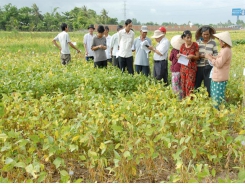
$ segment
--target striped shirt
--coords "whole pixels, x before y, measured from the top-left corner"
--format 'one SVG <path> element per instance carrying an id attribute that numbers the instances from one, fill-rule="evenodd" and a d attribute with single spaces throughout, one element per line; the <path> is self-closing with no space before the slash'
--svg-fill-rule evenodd
<path id="1" fill-rule="evenodd" d="M 205 54 L 210 54 L 214 56 L 218 55 L 218 52 L 216 42 L 212 39 L 210 39 L 205 45 L 205 42 L 204 44 L 202 40 L 198 40 L 197 42 L 199 46 L 199 53 L 200 55 Z M 208 60 L 206 58 L 202 58 L 197 61 L 197 65 L 198 67 L 202 67 L 208 65 L 209 65 Z"/>

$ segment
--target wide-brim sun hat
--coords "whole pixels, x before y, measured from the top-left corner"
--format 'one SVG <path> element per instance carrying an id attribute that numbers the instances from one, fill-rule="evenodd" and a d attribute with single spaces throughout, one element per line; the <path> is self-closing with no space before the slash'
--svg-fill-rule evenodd
<path id="1" fill-rule="evenodd" d="M 216 31 L 213 27 L 208 25 L 203 25 L 205 26 L 202 26 L 199 28 L 198 29 L 196 32 L 195 36 L 196 40 L 200 39 L 202 37 L 202 33 L 201 32 L 202 28 L 207 27 L 210 29 L 210 34 L 211 32 L 210 37 L 210 38 L 214 39 L 214 35 L 216 32 Z"/>
<path id="2" fill-rule="evenodd" d="M 230 35 L 228 31 L 224 31 L 226 32 L 222 32 L 220 33 L 214 34 L 215 37 L 221 40 L 227 44 L 231 47 L 232 47 L 232 41 Z"/>
<path id="3" fill-rule="evenodd" d="M 166 35 L 164 33 L 159 30 L 155 30 L 154 32 L 154 36 L 153 34 L 152 38 L 161 38 L 159 37 Z"/>
<path id="4" fill-rule="evenodd" d="M 173 36 L 170 42 L 173 48 L 177 50 L 180 50 L 181 45 L 186 42 L 181 38 L 181 35 L 176 35 L 174 36 Z"/>

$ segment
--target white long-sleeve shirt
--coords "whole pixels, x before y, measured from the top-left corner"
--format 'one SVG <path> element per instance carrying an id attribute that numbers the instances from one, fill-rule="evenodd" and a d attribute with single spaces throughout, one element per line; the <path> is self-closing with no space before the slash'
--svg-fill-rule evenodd
<path id="1" fill-rule="evenodd" d="M 134 41 L 134 37 L 135 33 L 131 30 L 127 33 L 125 29 L 123 29 L 119 31 L 119 40 L 118 38 L 119 44 L 119 56 L 122 57 L 127 58 L 132 56 L 132 48 L 131 50 Z"/>

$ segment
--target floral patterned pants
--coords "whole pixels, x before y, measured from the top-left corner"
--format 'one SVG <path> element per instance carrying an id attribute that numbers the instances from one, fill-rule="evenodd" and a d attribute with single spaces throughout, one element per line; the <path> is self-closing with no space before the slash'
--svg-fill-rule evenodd
<path id="1" fill-rule="evenodd" d="M 211 97 L 216 103 L 215 108 L 218 108 L 219 106 L 222 102 L 223 101 L 225 100 L 225 91 L 227 83 L 227 81 L 220 82 L 216 82 L 212 80 L 211 81 Z"/>
<path id="2" fill-rule="evenodd" d="M 180 99 L 182 97 L 181 82 L 180 76 L 180 72 L 172 72 L 172 81 L 171 79 L 172 83 L 172 91 L 173 89 L 174 93 L 179 94 Z"/>
<path id="3" fill-rule="evenodd" d="M 195 70 L 191 68 L 185 67 L 181 67 L 181 72 L 180 70 L 181 78 L 181 83 L 182 93 L 183 91 L 182 95 L 182 99 L 183 98 L 190 95 L 193 90 L 195 86 L 196 74 L 196 70 Z"/>

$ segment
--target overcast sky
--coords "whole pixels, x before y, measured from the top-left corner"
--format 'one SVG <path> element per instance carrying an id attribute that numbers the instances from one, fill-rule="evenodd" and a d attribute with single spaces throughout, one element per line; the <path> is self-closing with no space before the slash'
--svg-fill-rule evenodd
<path id="1" fill-rule="evenodd" d="M 59 7 L 58 12 L 63 12 L 72 10 L 75 7 L 81 7 L 85 5 L 88 9 L 95 10 L 99 15 L 103 8 L 107 10 L 109 17 L 114 18 L 118 18 L 119 22 L 124 19 L 124 2 L 126 5 L 126 18 L 135 18 L 142 23 L 150 22 L 150 21 L 159 23 L 160 24 L 164 22 L 172 22 L 180 24 L 186 23 L 187 24 L 190 20 L 194 25 L 194 23 L 205 24 L 215 24 L 221 22 L 223 23 L 229 20 L 234 23 L 236 23 L 237 17 L 232 15 L 232 8 L 238 8 L 245 9 L 245 0 L 133 0 L 66 0 L 1 0 L 0 5 L 1 9 L 4 5 L 10 3 L 18 8 L 26 6 L 31 7 L 35 3 L 39 8 L 42 14 L 47 12 L 51 12 L 55 7 Z M 240 16 L 240 20 L 243 20 L 245 23 L 245 16 Z"/>

